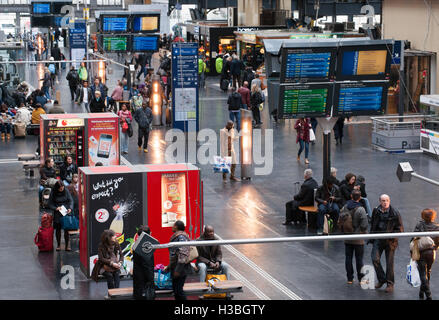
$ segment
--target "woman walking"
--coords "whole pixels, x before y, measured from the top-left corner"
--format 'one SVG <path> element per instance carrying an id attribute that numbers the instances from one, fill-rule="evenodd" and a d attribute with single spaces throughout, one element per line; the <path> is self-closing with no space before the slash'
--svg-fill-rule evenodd
<path id="1" fill-rule="evenodd" d="M 61 211 L 66 210 L 68 215 L 73 209 L 73 199 L 71 195 L 64 185 L 61 181 L 57 181 L 50 195 L 48 205 L 49 209 L 54 210 L 53 221 L 53 226 L 55 230 L 55 233 L 57 244 L 56 252 L 61 250 L 61 231 L 62 227 L 61 222 L 62 216 Z M 65 250 L 70 252 L 71 250 L 69 243 L 69 235 L 68 230 L 64 230 Z"/>
<path id="2" fill-rule="evenodd" d="M 108 289 L 119 288 L 120 280 L 120 269 L 122 265 L 124 257 L 121 250 L 120 246 L 116 238 L 116 233 L 112 230 L 105 230 L 101 237 L 101 242 L 98 248 L 98 260 L 95 265 L 92 272 L 92 279 L 98 282 L 98 276 L 102 274 L 107 280 L 107 285 Z"/>
<path id="3" fill-rule="evenodd" d="M 258 126 L 262 124 L 260 116 L 260 111 L 259 106 L 263 101 L 261 89 L 257 84 L 253 84 L 251 92 L 250 101 L 253 118 L 255 122 L 255 125 Z"/>
<path id="4" fill-rule="evenodd" d="M 310 122 L 308 118 L 300 118 L 300 119 L 296 121 L 294 128 L 296 129 L 297 133 L 296 143 L 300 143 L 300 148 L 298 152 L 297 159 L 298 162 L 300 162 L 300 156 L 304 148 L 305 150 L 305 164 L 309 164 L 308 156 L 309 152 L 309 148 L 310 136 L 309 131 L 311 127 L 311 126 Z"/>
<path id="5" fill-rule="evenodd" d="M 126 104 L 122 104 L 121 108 L 122 109 L 118 111 L 117 115 L 119 116 L 120 120 L 120 127 L 121 133 L 120 131 L 121 143 L 121 152 L 124 154 L 128 154 L 129 137 L 128 132 L 129 131 L 128 126 L 132 124 L 132 120 L 133 120 L 131 112 L 128 110 Z"/>
<path id="6" fill-rule="evenodd" d="M 439 244 L 439 237 L 435 237 L 432 239 L 428 237 L 421 237 L 422 240 L 434 240 L 430 242 L 426 241 L 427 245 L 425 247 L 421 245 L 421 239 L 419 242 L 420 259 L 417 262 L 419 272 L 421 281 L 421 285 L 419 295 L 419 299 L 424 299 L 424 293 L 426 300 L 432 300 L 432 297 L 430 287 L 431 268 L 435 260 L 436 252 L 438 248 Z M 435 210 L 431 209 L 424 209 L 421 214 L 422 219 L 416 226 L 414 230 L 416 232 L 424 232 L 439 231 L 439 224 L 435 223 L 436 216 L 437 214 Z"/>

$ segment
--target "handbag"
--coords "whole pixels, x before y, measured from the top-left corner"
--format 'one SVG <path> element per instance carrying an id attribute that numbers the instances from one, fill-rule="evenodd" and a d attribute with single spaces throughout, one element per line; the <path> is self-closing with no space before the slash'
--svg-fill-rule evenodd
<path id="1" fill-rule="evenodd" d="M 419 238 L 414 238 L 410 243 L 411 259 L 415 261 L 419 260 L 420 259 L 419 242 Z"/>
<path id="2" fill-rule="evenodd" d="M 154 284 L 157 289 L 167 290 L 172 289 L 172 280 L 170 272 L 166 272 L 166 273 L 161 269 L 160 269 L 154 272 Z"/>
<path id="3" fill-rule="evenodd" d="M 419 271 L 417 267 L 417 262 L 411 258 L 409 266 L 408 264 L 407 267 L 407 271 L 406 278 L 409 283 L 414 287 L 419 287 L 421 284 L 420 276 Z"/>
<path id="4" fill-rule="evenodd" d="M 79 228 L 79 219 L 71 213 L 69 214 L 67 214 L 61 218 L 61 228 L 64 230 L 78 230 Z"/>
<path id="5" fill-rule="evenodd" d="M 185 263 L 187 264 L 191 262 L 197 258 L 198 258 L 199 255 L 198 252 L 197 248 L 195 246 L 191 246 L 190 249 L 189 255 L 186 259 Z"/>
<path id="6" fill-rule="evenodd" d="M 122 127 L 122 132 L 125 133 L 128 131 L 129 127 L 128 123 L 126 122 L 128 121 L 124 121 Z"/>
<path id="7" fill-rule="evenodd" d="M 310 127 L 309 132 L 310 141 L 315 141 L 316 139 L 314 132 L 312 128 L 311 129 Z"/>
<path id="8" fill-rule="evenodd" d="M 215 173 L 230 173 L 231 171 L 231 167 L 232 157 L 226 157 L 214 156 L 214 164 L 213 169 Z"/>

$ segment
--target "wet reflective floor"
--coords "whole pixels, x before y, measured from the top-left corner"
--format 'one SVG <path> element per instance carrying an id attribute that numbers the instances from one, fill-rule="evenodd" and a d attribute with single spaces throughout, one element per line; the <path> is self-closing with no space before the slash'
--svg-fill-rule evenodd
<path id="1" fill-rule="evenodd" d="M 0 299 L 102 299 L 106 293 L 106 283 L 87 280 L 79 269 L 78 239 L 72 241 L 72 252 L 59 252 L 39 254 L 33 242 L 38 226 L 38 205 L 37 180 L 31 181 L 25 179 L 21 164 L 15 161 L 17 153 L 30 153 L 35 151 L 37 143 L 35 136 L 5 142 L 0 141 L 0 261 L 3 271 L 0 275 Z M 226 246 L 223 250 L 224 259 L 232 266 L 232 277 L 242 280 L 245 284 L 244 293 L 235 294 L 236 299 L 335 299 L 372 300 L 417 299 L 419 292 L 405 281 L 406 267 L 409 262 L 409 239 L 402 239 L 395 255 L 395 292 L 387 295 L 383 290 L 362 290 L 356 281 L 353 285 L 347 285 L 344 263 L 344 245 L 340 242 L 291 243 Z M 273 124 L 265 108 L 262 115 L 263 129 L 273 129 L 273 168 L 271 174 L 255 176 L 249 181 L 223 183 L 220 175 L 214 173 L 210 164 L 198 164 L 201 169 L 204 183 L 204 223 L 215 226 L 215 232 L 223 239 L 296 236 L 316 234 L 313 230 L 308 231 L 305 226 L 282 226 L 285 215 L 285 203 L 291 199 L 295 192 L 294 182 L 303 180 L 303 171 L 307 168 L 313 168 L 315 179 L 320 183 L 322 178 L 322 148 L 321 129 L 318 127 L 316 144 L 310 147 L 310 165 L 295 161 L 298 148 L 293 120 Z M 390 195 L 392 204 L 400 211 L 406 231 L 412 231 L 419 220 L 421 210 L 425 208 L 439 209 L 439 189 L 417 180 L 401 184 L 396 177 L 397 163 L 409 160 L 417 173 L 439 180 L 439 162 L 427 155 L 414 153 L 392 154 L 376 151 L 371 148 L 371 124 L 363 122 L 346 124 L 343 144 L 337 147 L 332 140 L 332 165 L 337 168 L 339 180 L 348 172 L 364 175 L 366 182 L 366 190 L 372 206 L 377 206 L 379 194 L 386 193 Z M 218 78 L 207 78 L 207 88 L 200 92 L 200 129 L 209 128 L 217 132 L 224 126 L 228 118 L 226 101 L 228 96 L 220 91 Z M 155 127 L 150 135 L 148 154 L 137 150 L 137 132 L 135 127 L 134 135 L 130 140 L 129 153 L 125 158 L 132 164 L 155 163 L 165 163 L 165 150 L 170 143 L 165 141 L 166 127 Z M 60 78 L 61 104 L 67 112 L 82 112 L 81 108 L 71 102 L 64 71 Z M 75 290 L 61 290 L 60 283 L 62 275 L 60 271 L 63 265 L 72 265 L 75 269 Z M 434 298 L 439 295 L 439 267 L 435 264 L 432 271 L 431 286 Z M 108 82 L 111 93 L 122 71 L 113 65 L 114 72 Z M 28 79 L 33 85 L 37 84 L 36 67 L 31 65 L 28 69 Z M 371 246 L 365 246 L 364 263 L 371 266 Z M 121 287 L 132 285 L 131 280 L 121 281 Z M 236 174 L 240 176 L 239 165 Z"/>

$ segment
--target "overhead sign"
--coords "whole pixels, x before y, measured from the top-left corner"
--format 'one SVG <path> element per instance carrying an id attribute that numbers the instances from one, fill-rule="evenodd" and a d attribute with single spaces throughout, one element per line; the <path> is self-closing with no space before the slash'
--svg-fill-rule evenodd
<path id="1" fill-rule="evenodd" d="M 70 28 L 69 31 L 70 44 L 70 48 L 85 48 L 87 39 L 86 32 L 86 23 L 76 22 L 74 24 L 74 28 Z"/>
<path id="2" fill-rule="evenodd" d="M 199 131 L 198 116 L 198 66 L 198 43 L 180 43 L 172 44 L 172 97 L 173 127 L 186 131 Z"/>

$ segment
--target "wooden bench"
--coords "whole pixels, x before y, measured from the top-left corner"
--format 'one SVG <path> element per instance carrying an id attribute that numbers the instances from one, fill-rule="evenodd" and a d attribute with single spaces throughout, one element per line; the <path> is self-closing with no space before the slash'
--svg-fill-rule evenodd
<path id="1" fill-rule="evenodd" d="M 183 290 L 186 295 L 193 296 L 198 296 L 206 294 L 216 294 L 238 292 L 242 292 L 243 285 L 241 281 L 235 280 L 226 280 L 224 281 L 218 282 L 210 286 L 205 282 L 191 282 L 185 283 Z M 113 299 L 121 297 L 132 297 L 133 293 L 133 287 L 127 287 L 129 288 L 108 289 L 108 299 Z M 156 297 L 169 297 L 173 296 L 173 290 L 156 290 Z"/>
<path id="2" fill-rule="evenodd" d="M 24 161 L 23 164 L 23 168 L 25 171 L 25 176 L 30 178 L 34 178 L 35 176 L 34 169 L 39 168 L 40 166 L 40 161 L 38 160 L 31 160 L 27 161 Z"/>

